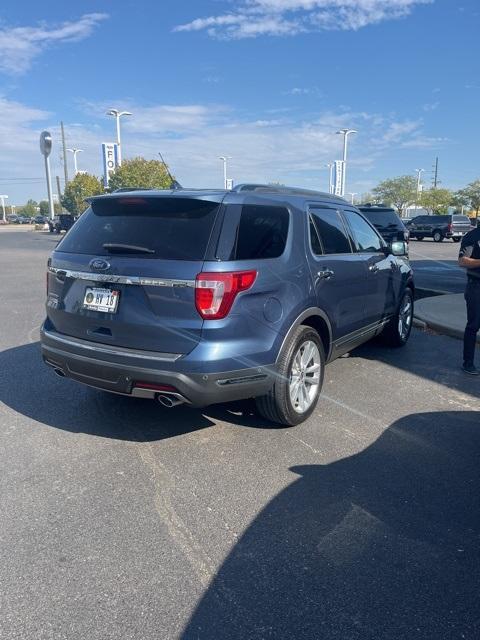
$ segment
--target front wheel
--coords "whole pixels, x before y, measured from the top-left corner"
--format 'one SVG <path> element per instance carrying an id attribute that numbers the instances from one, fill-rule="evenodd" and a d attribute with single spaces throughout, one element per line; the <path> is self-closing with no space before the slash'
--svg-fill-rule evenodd
<path id="1" fill-rule="evenodd" d="M 441 232 L 439 231 L 435 231 L 433 235 L 433 241 L 439 243 L 443 241 L 443 236 Z"/>
<path id="2" fill-rule="evenodd" d="M 382 334 L 383 342 L 389 346 L 396 347 L 401 347 L 405 345 L 409 339 L 413 323 L 414 307 L 414 301 L 412 289 L 407 288 L 402 297 L 396 313 L 386 327 Z"/>
<path id="3" fill-rule="evenodd" d="M 294 426 L 304 421 L 311 415 L 315 408 L 322 388 L 325 364 L 324 348 L 320 337 L 316 331 L 310 327 L 301 325 L 295 331 L 285 346 L 278 362 L 277 378 L 271 390 L 267 395 L 256 398 L 257 411 L 265 418 L 275 423 L 288 426 Z"/>

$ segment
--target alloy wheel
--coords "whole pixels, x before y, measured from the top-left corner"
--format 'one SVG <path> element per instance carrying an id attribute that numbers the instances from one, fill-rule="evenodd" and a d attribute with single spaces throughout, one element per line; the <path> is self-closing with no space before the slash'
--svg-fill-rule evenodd
<path id="1" fill-rule="evenodd" d="M 403 298 L 400 307 L 398 323 L 398 329 L 399 335 L 404 341 L 408 336 L 412 322 L 413 310 L 412 300 L 410 295 L 406 293 Z"/>
<path id="2" fill-rule="evenodd" d="M 304 413 L 309 409 L 316 399 L 318 392 L 320 383 L 321 361 L 319 350 L 315 342 L 309 340 L 302 343 L 298 348 L 292 361 L 289 385 L 289 391 L 290 399 L 293 409 L 298 413 Z"/>

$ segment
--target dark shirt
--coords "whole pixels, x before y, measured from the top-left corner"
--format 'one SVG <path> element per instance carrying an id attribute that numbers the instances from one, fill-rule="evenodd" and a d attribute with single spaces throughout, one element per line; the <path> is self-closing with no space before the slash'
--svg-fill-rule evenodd
<path id="1" fill-rule="evenodd" d="M 469 232 L 463 237 L 460 248 L 459 257 L 465 257 L 480 260 L 480 227 L 477 228 Z M 467 269 L 468 280 L 471 281 L 480 282 L 480 268 L 480 267 Z"/>

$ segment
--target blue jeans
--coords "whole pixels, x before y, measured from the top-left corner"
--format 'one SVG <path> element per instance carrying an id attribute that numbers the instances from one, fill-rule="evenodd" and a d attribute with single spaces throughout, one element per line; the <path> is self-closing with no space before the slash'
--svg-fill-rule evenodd
<path id="1" fill-rule="evenodd" d="M 476 282 L 469 281 L 466 288 L 465 297 L 467 308 L 467 323 L 464 335 L 464 364 L 469 365 L 473 365 L 474 359 L 477 333 L 480 329 L 480 280 Z"/>

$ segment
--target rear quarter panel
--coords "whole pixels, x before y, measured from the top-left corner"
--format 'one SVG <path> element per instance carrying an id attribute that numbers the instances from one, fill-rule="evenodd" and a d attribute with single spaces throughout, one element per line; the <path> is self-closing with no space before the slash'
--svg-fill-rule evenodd
<path id="1" fill-rule="evenodd" d="M 214 361 L 216 369 L 225 371 L 272 364 L 276 361 L 284 337 L 296 319 L 306 307 L 317 306 L 308 265 L 305 256 L 304 233 L 304 211 L 290 201 L 263 198 L 241 195 L 241 204 L 255 204 L 287 207 L 290 215 L 289 232 L 284 253 L 278 258 L 264 260 L 208 261 L 204 263 L 203 270 L 209 272 L 257 270 L 257 278 L 252 288 L 238 295 L 228 316 L 222 320 L 204 321 L 201 342 L 188 359 L 196 370 L 208 368 L 208 363 Z M 230 203 L 239 202 L 233 193 L 230 197 Z"/>

